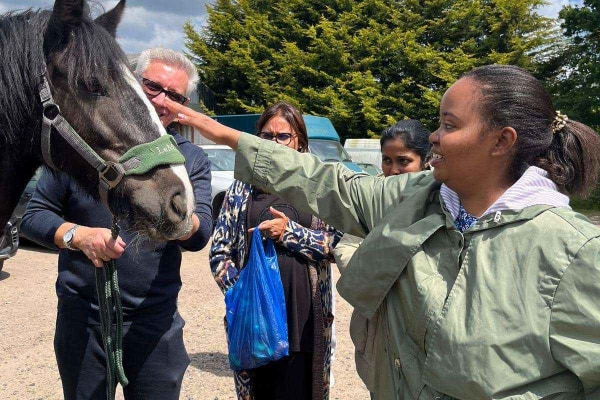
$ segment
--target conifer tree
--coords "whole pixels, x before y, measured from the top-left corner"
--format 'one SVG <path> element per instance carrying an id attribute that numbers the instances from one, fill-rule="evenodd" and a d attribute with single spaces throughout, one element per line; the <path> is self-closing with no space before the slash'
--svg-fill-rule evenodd
<path id="1" fill-rule="evenodd" d="M 386 127 L 403 118 L 418 118 L 432 128 L 436 128 L 439 102 L 442 94 L 460 75 L 476 66 L 492 63 L 511 63 L 531 69 L 535 67 L 530 53 L 547 42 L 550 20 L 535 13 L 542 0 L 317 0 L 217 0 L 208 10 L 208 25 L 199 31 L 189 24 L 185 25 L 186 45 L 197 65 L 202 79 L 217 95 L 218 103 L 222 113 L 262 112 L 265 107 L 279 100 L 289 101 L 305 112 L 329 117 L 342 137 L 365 137 L 378 134 Z"/>
<path id="2" fill-rule="evenodd" d="M 561 27 L 566 38 L 566 43 L 555 51 L 553 56 L 543 67 L 542 72 L 550 76 L 549 83 L 549 88 L 553 95 L 556 107 L 571 117 L 588 125 L 600 132 L 600 0 L 584 0 L 580 7 L 566 6 L 559 12 L 559 17 L 562 21 Z"/>

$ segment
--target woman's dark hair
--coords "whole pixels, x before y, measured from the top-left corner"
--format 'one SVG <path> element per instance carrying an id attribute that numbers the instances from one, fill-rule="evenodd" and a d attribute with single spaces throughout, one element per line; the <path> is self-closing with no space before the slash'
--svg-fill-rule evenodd
<path id="1" fill-rule="evenodd" d="M 305 123 L 301 113 L 297 108 L 290 104 L 285 102 L 278 102 L 265 110 L 260 117 L 256 125 L 256 133 L 259 134 L 270 119 L 276 116 L 282 117 L 291 127 L 294 133 L 298 135 L 298 144 L 299 146 L 298 151 L 303 152 L 308 152 L 308 137 Z"/>
<path id="2" fill-rule="evenodd" d="M 387 141 L 394 139 L 400 139 L 408 149 L 418 154 L 421 160 L 421 166 L 425 165 L 429 152 L 431 146 L 429 141 L 430 131 L 425 128 L 419 121 L 411 119 L 406 119 L 398 122 L 394 125 L 385 129 L 381 134 L 380 143 L 381 149 Z"/>
<path id="3" fill-rule="evenodd" d="M 556 183 L 560 191 L 570 194 L 586 195 L 596 185 L 600 166 L 600 136 L 593 130 L 584 124 L 568 119 L 561 129 L 552 129 L 556 126 L 557 114 L 549 95 L 539 81 L 525 70 L 514 66 L 489 65 L 474 69 L 462 77 L 475 80 L 481 91 L 480 108 L 487 128 L 513 127 L 518 134 L 511 169 L 512 179 L 517 180 L 529 165 L 537 166 L 547 171 L 550 179 Z"/>

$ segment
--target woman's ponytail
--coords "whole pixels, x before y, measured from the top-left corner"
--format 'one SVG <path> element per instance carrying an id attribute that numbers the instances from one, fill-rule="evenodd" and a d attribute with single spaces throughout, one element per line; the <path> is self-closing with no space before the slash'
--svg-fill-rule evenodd
<path id="1" fill-rule="evenodd" d="M 518 138 L 510 172 L 514 180 L 518 179 L 530 165 L 535 165 L 547 171 L 550 179 L 556 183 L 560 191 L 565 193 L 586 196 L 597 185 L 600 166 L 600 136 L 591 128 L 581 123 L 572 120 L 554 109 L 551 98 L 541 83 L 534 77 L 523 69 L 513 66 L 491 65 L 477 68 L 463 76 L 479 82 L 482 95 L 480 106 L 489 126 L 495 128 L 512 127 L 518 132 Z"/>
<path id="2" fill-rule="evenodd" d="M 589 127 L 576 121 L 568 120 L 562 129 L 553 132 L 553 139 L 550 146 L 545 154 L 537 158 L 534 164 L 548 172 L 549 178 L 555 182 L 561 191 L 585 197 L 597 184 L 600 165 L 600 136 Z"/>

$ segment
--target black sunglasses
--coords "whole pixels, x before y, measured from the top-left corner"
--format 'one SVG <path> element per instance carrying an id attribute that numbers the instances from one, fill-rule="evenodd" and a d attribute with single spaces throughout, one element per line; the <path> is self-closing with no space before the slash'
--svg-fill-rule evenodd
<path id="1" fill-rule="evenodd" d="M 149 79 L 142 77 L 142 82 L 145 89 L 146 94 L 153 98 L 157 96 L 161 93 L 163 93 L 172 100 L 178 103 L 183 105 L 190 100 L 189 98 L 176 92 L 163 88 L 161 85 Z"/>
<path id="2" fill-rule="evenodd" d="M 279 133 L 263 132 L 259 132 L 258 135 L 261 139 L 271 140 L 275 139 L 278 143 L 286 145 L 290 143 L 292 138 L 297 135 L 294 135 L 290 133 Z"/>

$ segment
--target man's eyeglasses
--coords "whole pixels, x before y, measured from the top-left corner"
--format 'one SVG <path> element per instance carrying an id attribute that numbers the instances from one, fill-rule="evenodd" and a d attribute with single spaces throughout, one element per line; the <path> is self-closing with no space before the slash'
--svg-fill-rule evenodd
<path id="1" fill-rule="evenodd" d="M 275 139 L 279 144 L 287 145 L 291 142 L 292 138 L 297 136 L 290 133 L 279 133 L 263 132 L 259 132 L 258 135 L 261 139 L 271 140 Z"/>
<path id="2" fill-rule="evenodd" d="M 142 83 L 144 88 L 145 93 L 151 98 L 155 97 L 162 93 L 163 93 L 172 100 L 178 103 L 183 105 L 189 101 L 189 98 L 176 92 L 169 90 L 165 89 L 159 84 L 149 79 L 142 77 Z"/>

